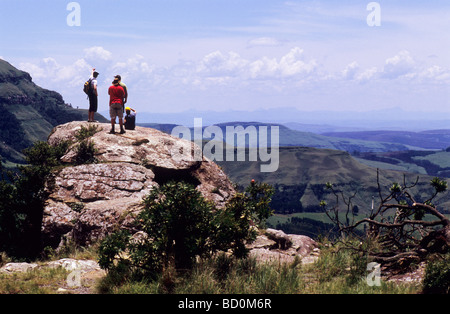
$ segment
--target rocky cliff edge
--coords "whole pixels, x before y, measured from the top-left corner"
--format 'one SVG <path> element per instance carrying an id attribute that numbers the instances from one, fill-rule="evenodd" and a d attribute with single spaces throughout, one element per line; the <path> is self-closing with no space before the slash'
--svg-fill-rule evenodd
<path id="1" fill-rule="evenodd" d="M 47 140 L 50 145 L 55 145 L 63 141 L 68 140 L 74 143 L 61 159 L 65 166 L 55 173 L 48 187 L 49 197 L 44 211 L 43 232 L 46 245 L 57 246 L 67 238 L 79 245 L 88 245 L 100 239 L 113 230 L 130 227 L 134 215 L 141 210 L 142 200 L 153 188 L 171 180 L 183 180 L 195 185 L 205 198 L 214 202 L 218 208 L 223 207 L 226 202 L 235 192 L 232 184 L 226 175 L 216 164 L 204 157 L 199 160 L 189 157 L 194 150 L 199 149 L 191 142 L 177 138 L 151 128 L 139 127 L 123 135 L 117 134 L 109 134 L 110 125 L 101 123 L 72 122 L 55 127 Z M 77 136 L 82 128 L 86 129 L 95 127 L 98 131 L 88 139 L 94 143 L 96 163 L 75 165 L 78 141 Z"/>
<path id="2" fill-rule="evenodd" d="M 142 199 L 154 188 L 172 180 L 183 180 L 196 186 L 197 190 L 207 199 L 214 202 L 217 208 L 222 208 L 235 193 L 233 185 L 225 173 L 215 163 L 195 153 L 199 148 L 194 143 L 174 137 L 154 129 L 139 127 L 123 135 L 117 134 L 109 134 L 110 125 L 101 123 L 91 124 L 84 122 L 72 122 L 55 127 L 47 140 L 50 145 L 56 145 L 62 141 L 69 141 L 73 143 L 61 160 L 64 166 L 55 172 L 53 177 L 47 185 L 49 195 L 44 212 L 43 225 L 44 245 L 56 248 L 70 241 L 77 245 L 86 246 L 96 242 L 117 229 L 133 229 L 134 218 L 142 209 Z M 259 260 L 266 261 L 293 262 L 298 257 L 304 262 L 314 261 L 317 257 L 318 247 L 316 242 L 308 237 L 296 235 L 287 235 L 280 231 L 269 229 L 253 243 L 249 244 L 250 254 Z M 96 129 L 96 133 L 87 139 L 95 144 L 95 163 L 76 165 L 77 149 L 80 141 L 79 136 L 81 129 Z M 200 158 L 193 158 L 189 156 L 200 156 Z"/>

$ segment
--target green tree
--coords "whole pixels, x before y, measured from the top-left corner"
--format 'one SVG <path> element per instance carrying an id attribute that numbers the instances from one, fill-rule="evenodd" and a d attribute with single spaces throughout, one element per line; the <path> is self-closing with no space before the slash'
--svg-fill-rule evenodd
<path id="1" fill-rule="evenodd" d="M 265 221 L 274 213 L 270 206 L 271 198 L 274 193 L 274 189 L 270 185 L 263 183 L 258 183 L 253 180 L 243 193 L 237 193 L 227 204 L 224 210 L 219 212 L 215 218 L 216 221 L 215 226 L 216 230 L 214 239 L 218 250 L 224 250 L 231 249 L 236 257 L 242 258 L 247 256 L 248 250 L 245 244 L 255 240 L 257 233 L 257 226 L 261 227 L 265 227 Z"/>
<path id="2" fill-rule="evenodd" d="M 38 142 L 33 146 L 23 151 L 26 157 L 27 165 L 19 167 L 18 173 L 5 173 L 2 168 L 2 181 L 0 181 L 0 250 L 5 252 L 12 257 L 22 259 L 32 259 L 39 255 L 41 251 L 41 228 L 44 205 L 48 195 L 45 188 L 47 182 L 53 168 L 59 164 L 59 159 L 64 153 L 69 145 L 65 142 L 55 146 L 51 146 L 44 142 Z"/>

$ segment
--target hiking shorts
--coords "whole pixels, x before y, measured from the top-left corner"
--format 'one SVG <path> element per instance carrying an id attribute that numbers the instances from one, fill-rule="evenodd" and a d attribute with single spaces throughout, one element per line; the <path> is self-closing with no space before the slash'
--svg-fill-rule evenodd
<path id="1" fill-rule="evenodd" d="M 114 103 L 110 105 L 110 115 L 111 119 L 115 119 L 117 117 L 120 119 L 124 118 L 123 117 L 123 108 L 122 104 L 118 103 Z"/>
<path id="2" fill-rule="evenodd" d="M 89 97 L 89 111 L 92 112 L 97 112 L 98 108 L 98 96 L 94 95 L 95 94 L 90 94 Z"/>

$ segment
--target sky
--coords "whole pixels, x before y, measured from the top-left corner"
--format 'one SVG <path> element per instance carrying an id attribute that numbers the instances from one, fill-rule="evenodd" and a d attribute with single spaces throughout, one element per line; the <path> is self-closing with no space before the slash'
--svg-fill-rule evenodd
<path id="1" fill-rule="evenodd" d="M 387 0 L 374 2 L 357 0 L 328 1 L 322 0 L 292 1 L 264 0 L 81 0 L 76 2 L 63 0 L 0 0 L 0 57 L 22 70 L 29 72 L 36 84 L 61 93 L 67 103 L 80 108 L 89 108 L 82 87 L 94 66 L 99 73 L 99 111 L 106 111 L 108 106 L 107 90 L 116 74 L 120 74 L 130 93 L 129 105 L 141 112 L 171 113 L 192 110 L 202 111 L 253 110 L 291 107 L 303 111 L 350 111 L 359 112 L 397 108 L 413 112 L 438 112 L 450 115 L 450 1 Z"/>

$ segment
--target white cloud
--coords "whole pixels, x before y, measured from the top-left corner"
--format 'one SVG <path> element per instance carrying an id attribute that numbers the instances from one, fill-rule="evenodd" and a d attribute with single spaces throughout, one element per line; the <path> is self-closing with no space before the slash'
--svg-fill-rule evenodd
<path id="1" fill-rule="evenodd" d="M 383 77 L 388 78 L 396 78 L 407 75 L 411 76 L 415 69 L 416 63 L 408 51 L 404 50 L 400 52 L 395 56 L 387 59 L 383 71 Z"/>
<path id="2" fill-rule="evenodd" d="M 89 71 L 89 67 L 90 67 L 84 59 L 80 59 L 69 65 L 60 65 L 54 58 L 45 58 L 40 61 L 38 65 L 30 63 L 21 63 L 19 67 L 23 70 L 30 73 L 35 80 L 45 82 L 43 87 L 48 88 L 60 88 L 65 89 L 61 86 L 72 87 L 79 85 L 79 81 L 83 79 Z"/>
<path id="3" fill-rule="evenodd" d="M 314 104 L 325 106 L 329 103 L 350 102 L 354 99 L 367 99 L 367 95 L 377 95 L 380 88 L 394 96 L 400 91 L 411 90 L 411 94 L 425 95 L 430 92 L 424 86 L 440 86 L 450 82 L 450 69 L 436 65 L 428 65 L 415 59 L 409 51 L 401 51 L 392 57 L 386 58 L 385 63 L 378 67 L 365 63 L 364 68 L 358 59 L 342 66 L 340 71 L 333 71 L 325 67 L 324 61 L 308 57 L 303 49 L 295 47 L 270 57 L 262 52 L 259 56 L 245 57 L 234 51 L 224 52 L 220 50 L 205 54 L 201 57 L 182 60 L 169 66 L 163 66 L 151 61 L 148 56 L 134 54 L 125 60 L 101 47 L 92 47 L 84 50 L 84 56 L 71 63 L 63 64 L 53 58 L 45 58 L 36 63 L 21 63 L 20 68 L 30 73 L 37 84 L 43 87 L 61 92 L 66 101 L 80 107 L 87 106 L 86 98 L 81 91 L 81 87 L 88 76 L 93 63 L 88 58 L 95 58 L 99 61 L 95 65 L 101 74 L 99 83 L 101 95 L 100 110 L 104 110 L 107 105 L 107 90 L 114 75 L 120 74 L 130 90 L 130 100 L 139 111 L 149 111 L 148 104 L 158 104 L 162 109 L 167 108 L 189 109 L 191 105 L 199 109 L 219 107 L 228 104 L 226 108 L 241 109 L 244 103 L 248 106 L 275 106 L 286 101 L 299 99 L 303 102 L 311 98 Z M 96 66 L 101 62 L 101 67 Z"/>
<path id="4" fill-rule="evenodd" d="M 88 48 L 84 50 L 85 55 L 85 59 L 92 60 L 97 61 L 95 60 L 108 61 L 112 59 L 112 53 L 102 47 L 98 46 Z"/>
<path id="5" fill-rule="evenodd" d="M 235 76 L 239 74 L 243 68 L 247 66 L 248 61 L 243 59 L 240 55 L 234 52 L 230 52 L 225 55 L 219 51 L 216 51 L 205 56 L 200 62 L 197 68 L 197 72 L 204 75 L 211 76 Z"/>
<path id="6" fill-rule="evenodd" d="M 315 69 L 317 65 L 314 60 L 308 61 L 304 61 L 303 53 L 303 49 L 297 47 L 292 49 L 289 53 L 282 57 L 279 65 L 282 76 L 292 76 L 300 74 L 308 74 L 312 73 Z"/>
<path id="7" fill-rule="evenodd" d="M 345 79 L 351 80 L 355 79 L 357 73 L 359 69 L 359 64 L 355 61 L 347 65 L 347 66 L 342 72 L 342 77 Z"/>
<path id="8" fill-rule="evenodd" d="M 378 69 L 376 67 L 372 67 L 370 68 L 363 71 L 363 72 L 356 75 L 356 79 L 361 82 L 367 82 L 372 79 L 375 78 L 378 73 Z"/>
<path id="9" fill-rule="evenodd" d="M 435 65 L 425 69 L 421 72 L 418 75 L 419 78 L 425 80 L 433 80 L 438 82 L 447 83 L 449 82 L 450 78 L 450 70 L 437 65 Z"/>
<path id="10" fill-rule="evenodd" d="M 249 72 L 252 79 L 262 79 L 291 78 L 299 76 L 307 76 L 315 72 L 318 66 L 316 60 L 305 60 L 302 49 L 295 47 L 290 50 L 287 54 L 281 57 L 279 62 L 274 58 L 263 57 L 250 63 L 249 68 Z"/>
<path id="11" fill-rule="evenodd" d="M 274 76 L 275 76 L 279 66 L 277 60 L 274 58 L 270 59 L 266 57 L 262 57 L 262 58 L 252 62 L 249 66 L 249 71 L 251 78 L 255 79 L 256 78 L 268 78 Z"/>

